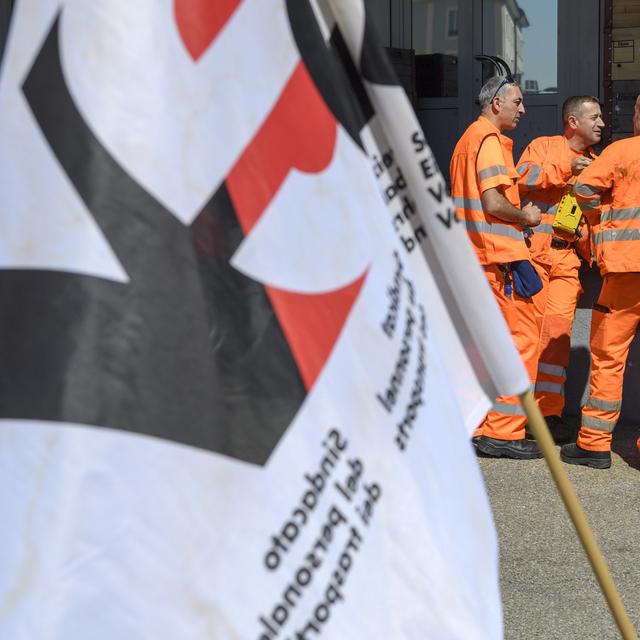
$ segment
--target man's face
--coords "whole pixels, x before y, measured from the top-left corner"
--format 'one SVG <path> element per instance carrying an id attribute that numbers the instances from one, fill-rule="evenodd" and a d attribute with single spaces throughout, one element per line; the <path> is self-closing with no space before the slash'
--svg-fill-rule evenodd
<path id="1" fill-rule="evenodd" d="M 581 138 L 587 145 L 594 145 L 600 141 L 604 124 L 599 103 L 590 102 L 586 102 L 582 104 L 578 114 L 570 115 L 570 122 L 575 131 L 575 134 Z"/>
<path id="2" fill-rule="evenodd" d="M 498 124 L 499 130 L 511 130 L 515 129 L 521 117 L 525 112 L 522 93 L 520 89 L 517 85 L 508 85 L 503 96 L 495 99 L 497 107 Z"/>

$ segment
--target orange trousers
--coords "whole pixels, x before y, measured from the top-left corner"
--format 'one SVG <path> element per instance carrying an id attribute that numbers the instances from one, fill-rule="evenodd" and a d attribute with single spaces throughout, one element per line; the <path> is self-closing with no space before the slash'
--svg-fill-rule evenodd
<path id="1" fill-rule="evenodd" d="M 510 296 L 506 296 L 504 276 L 496 265 L 483 265 L 485 274 L 511 333 L 515 345 L 522 359 L 532 384 L 535 380 L 537 368 L 539 341 L 539 327 L 534 310 L 533 300 L 521 298 L 514 293 Z M 524 439 L 527 418 L 517 396 L 498 397 L 485 419 L 475 431 L 474 436 L 482 435 L 501 440 L 515 440 Z M 536 297 L 544 293 L 544 289 Z"/>
<path id="2" fill-rule="evenodd" d="M 564 409 L 566 373 L 569 361 L 572 327 L 577 304 L 582 291 L 582 287 L 579 278 L 580 259 L 573 248 L 555 248 L 551 247 L 552 264 L 544 270 L 539 268 L 547 293 L 541 321 L 540 349 L 535 391 L 536 400 L 544 416 L 561 415 Z"/>
<path id="3" fill-rule="evenodd" d="M 640 273 L 617 273 L 605 276 L 597 304 L 593 307 L 590 339 L 591 359 L 590 397 L 582 409 L 581 425 L 577 441 L 578 445 L 584 449 L 595 451 L 610 451 L 613 430 L 619 418 L 622 404 L 622 393 L 624 372 L 630 344 L 635 336 L 640 320 Z"/>

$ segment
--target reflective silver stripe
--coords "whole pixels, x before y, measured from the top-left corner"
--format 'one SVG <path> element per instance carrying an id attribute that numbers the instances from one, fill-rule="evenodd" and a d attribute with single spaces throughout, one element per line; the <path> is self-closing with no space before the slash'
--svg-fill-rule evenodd
<path id="1" fill-rule="evenodd" d="M 589 416 L 585 416 L 583 413 L 581 423 L 583 427 L 585 427 L 603 431 L 608 432 L 612 432 L 616 424 L 616 421 L 609 421 L 596 418 Z"/>
<path id="2" fill-rule="evenodd" d="M 603 189 L 599 189 L 580 182 L 576 182 L 574 189 L 575 193 L 584 197 L 590 197 L 601 193 Z"/>
<path id="3" fill-rule="evenodd" d="M 538 369 L 539 372 L 560 377 L 566 378 L 566 369 L 560 366 L 546 363 L 542 362 L 539 362 Z"/>
<path id="4" fill-rule="evenodd" d="M 531 164 L 530 162 L 524 162 L 523 164 L 519 165 L 516 169 L 519 175 L 522 176 Z"/>
<path id="5" fill-rule="evenodd" d="M 622 406 L 622 400 L 613 401 L 598 399 L 600 398 L 590 397 L 584 406 L 590 408 L 597 410 L 615 412 L 620 411 Z"/>
<path id="6" fill-rule="evenodd" d="M 624 209 L 612 210 L 603 211 L 601 217 L 601 222 L 608 221 L 615 221 L 636 219 L 640 218 L 640 208 L 628 208 Z"/>
<path id="7" fill-rule="evenodd" d="M 580 202 L 580 206 L 583 211 L 590 211 L 599 208 L 601 204 L 600 198 L 596 198 L 586 201 Z"/>
<path id="8" fill-rule="evenodd" d="M 526 186 L 530 188 L 535 187 L 538 181 L 541 172 L 541 168 L 539 165 L 533 164 L 530 172 L 527 178 L 526 182 Z"/>
<path id="9" fill-rule="evenodd" d="M 539 225 L 531 228 L 535 232 L 533 233 L 552 234 L 553 232 L 553 228 L 551 224 L 541 224 Z"/>
<path id="10" fill-rule="evenodd" d="M 480 199 L 475 199 L 463 197 L 454 197 L 454 206 L 461 209 L 483 211 L 482 203 Z"/>
<path id="11" fill-rule="evenodd" d="M 593 239 L 595 246 L 605 242 L 622 241 L 633 241 L 640 240 L 640 229 L 606 230 L 594 234 Z"/>
<path id="12" fill-rule="evenodd" d="M 557 394 L 564 397 L 564 385 L 561 383 L 557 383 L 546 381 L 538 381 L 536 384 L 536 391 L 544 391 Z"/>
<path id="13" fill-rule="evenodd" d="M 507 415 L 524 416 L 526 415 L 522 406 L 523 405 L 518 404 L 514 405 L 506 403 L 498 402 L 494 402 L 493 407 L 493 411 Z"/>
<path id="14" fill-rule="evenodd" d="M 478 178 L 480 182 L 494 176 L 499 175 L 504 175 L 508 177 L 508 171 L 505 165 L 494 165 L 481 170 L 478 173 Z"/>
<path id="15" fill-rule="evenodd" d="M 491 223 L 484 221 L 464 220 L 468 232 L 474 232 L 505 236 L 518 240 L 524 240 L 523 232 L 511 226 L 497 223 Z"/>

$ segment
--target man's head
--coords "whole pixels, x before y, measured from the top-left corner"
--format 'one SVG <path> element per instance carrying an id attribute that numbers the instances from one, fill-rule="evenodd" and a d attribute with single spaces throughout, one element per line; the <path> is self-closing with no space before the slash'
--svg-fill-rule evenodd
<path id="1" fill-rule="evenodd" d="M 590 146 L 598 143 L 601 139 L 604 123 L 599 101 L 595 96 L 572 96 L 564 102 L 562 111 L 565 134 L 570 141 L 573 147 L 581 151 Z"/>
<path id="2" fill-rule="evenodd" d="M 515 129 L 521 116 L 525 113 L 522 93 L 518 85 L 508 77 L 493 77 L 485 83 L 480 92 L 479 99 L 483 115 L 487 117 L 500 131 Z"/>

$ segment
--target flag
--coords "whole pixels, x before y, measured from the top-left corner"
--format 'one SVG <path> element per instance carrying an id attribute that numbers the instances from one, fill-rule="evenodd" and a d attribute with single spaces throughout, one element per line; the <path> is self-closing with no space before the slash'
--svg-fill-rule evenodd
<path id="1" fill-rule="evenodd" d="M 392 138 L 359 63 L 350 62 L 351 40 L 315 2 L 270 0 L 96 2 L 23 0 L 16 7 L 0 79 L 0 214 L 0 479 L 3 519 L 0 534 L 0 637 L 57 639 L 333 639 L 500 638 L 502 633 L 495 530 L 468 436 L 491 404 L 487 391 L 502 384 L 465 319 L 442 256 L 470 256 L 437 170 L 421 132 L 411 131 L 421 171 L 444 208 L 425 210 L 398 141 Z M 503 326 L 491 327 L 504 350 L 503 378 L 521 381 L 523 374 Z M 489 291 L 479 287 L 470 306 L 493 309 Z M 441 237 L 428 229 L 437 212 L 450 219 Z M 480 270 L 472 259 L 466 266 L 472 283 Z"/>

